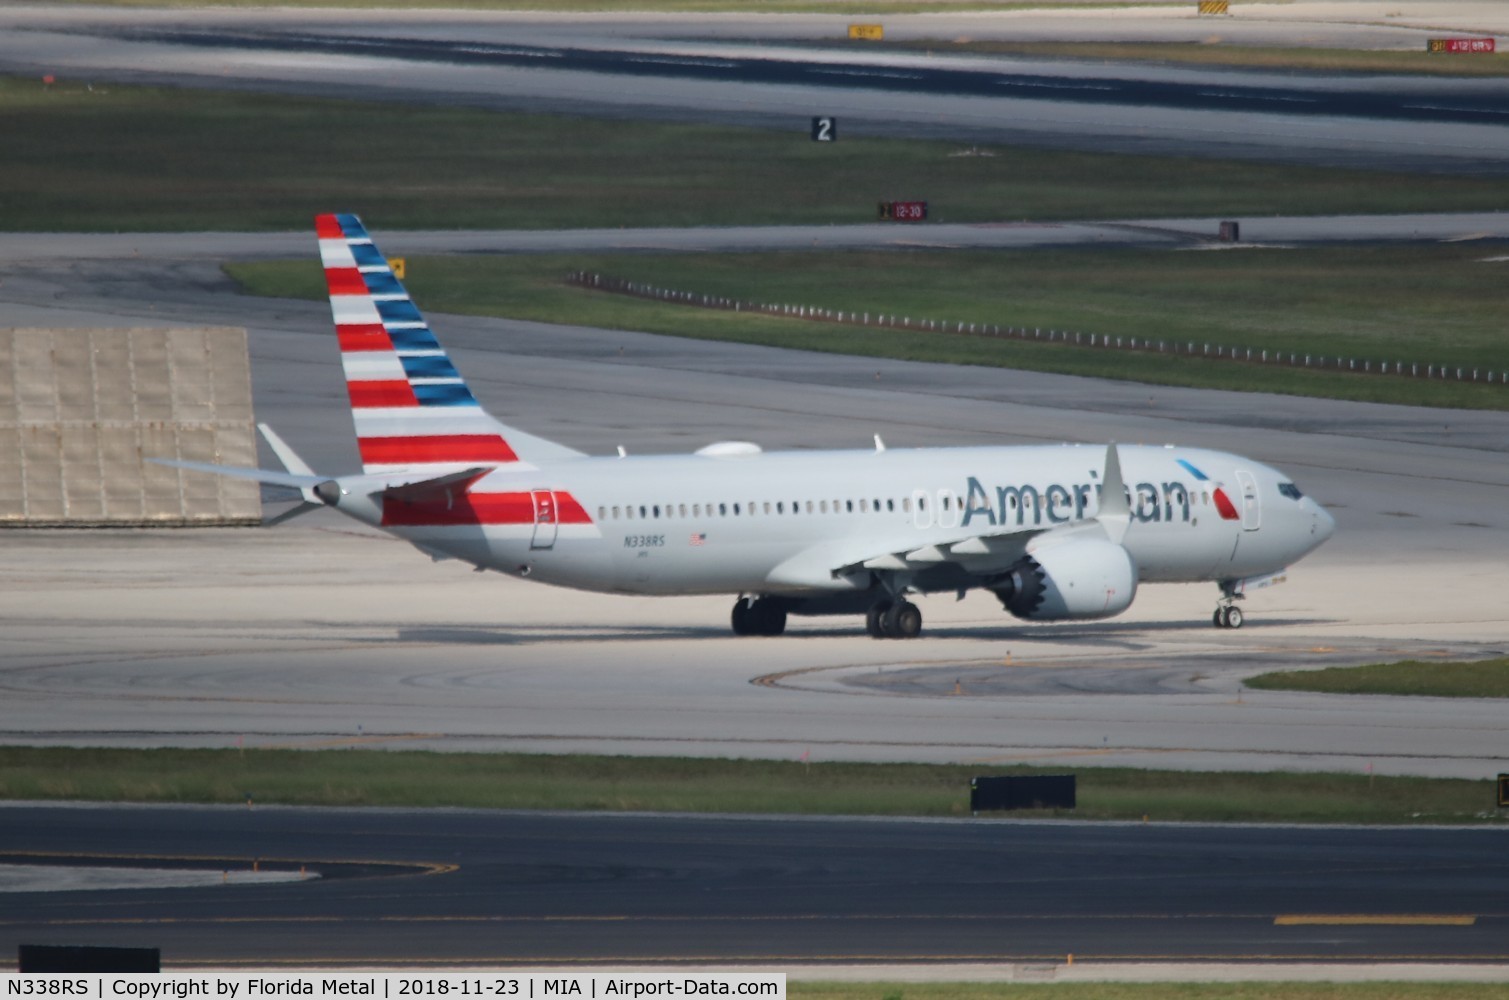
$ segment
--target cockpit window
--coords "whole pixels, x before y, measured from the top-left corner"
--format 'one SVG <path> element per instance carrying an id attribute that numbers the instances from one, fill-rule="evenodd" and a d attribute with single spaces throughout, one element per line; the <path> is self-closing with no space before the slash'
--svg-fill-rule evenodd
<path id="1" fill-rule="evenodd" d="M 1278 489 L 1281 495 L 1297 501 L 1301 499 L 1303 495 L 1299 488 L 1293 483 L 1286 482 L 1278 484 Z"/>

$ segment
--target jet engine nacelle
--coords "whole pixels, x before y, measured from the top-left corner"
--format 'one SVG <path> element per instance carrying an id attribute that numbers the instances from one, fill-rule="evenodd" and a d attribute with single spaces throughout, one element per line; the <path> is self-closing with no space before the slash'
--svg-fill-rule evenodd
<path id="1" fill-rule="evenodd" d="M 1137 570 L 1126 548 L 1106 540 L 1089 538 L 1069 541 L 1045 547 L 1027 556 L 1013 567 L 1002 585 L 993 588 L 1007 610 L 1018 618 L 1038 621 L 1106 618 L 1119 614 L 1132 604 L 1137 584 Z"/>

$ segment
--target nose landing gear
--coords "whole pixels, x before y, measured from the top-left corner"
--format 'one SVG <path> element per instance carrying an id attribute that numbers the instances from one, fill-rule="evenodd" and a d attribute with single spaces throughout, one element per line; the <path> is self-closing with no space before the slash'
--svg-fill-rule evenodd
<path id="1" fill-rule="evenodd" d="M 1236 603 L 1244 597 L 1245 581 L 1220 581 L 1221 596 L 1218 601 L 1218 606 L 1213 616 L 1213 624 L 1219 628 L 1237 629 L 1243 627 L 1244 615 Z"/>
<path id="2" fill-rule="evenodd" d="M 1242 627 L 1244 620 L 1244 615 L 1240 608 L 1234 604 L 1224 604 L 1216 609 L 1213 618 L 1213 623 L 1216 627 L 1234 629 Z"/>

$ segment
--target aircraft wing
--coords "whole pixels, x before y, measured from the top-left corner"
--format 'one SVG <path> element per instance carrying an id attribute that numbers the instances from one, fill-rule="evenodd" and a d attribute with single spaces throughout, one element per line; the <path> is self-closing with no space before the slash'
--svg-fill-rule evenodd
<path id="1" fill-rule="evenodd" d="M 984 574 L 1005 570 L 1021 559 L 1030 540 L 1046 530 L 1039 527 L 1025 527 L 984 534 L 969 534 L 919 547 L 913 530 L 886 541 L 872 537 L 839 540 L 812 546 L 774 568 L 766 579 L 772 584 L 787 587 L 827 589 L 863 589 L 869 585 L 872 571 L 920 572 L 951 562 L 970 572 Z"/>

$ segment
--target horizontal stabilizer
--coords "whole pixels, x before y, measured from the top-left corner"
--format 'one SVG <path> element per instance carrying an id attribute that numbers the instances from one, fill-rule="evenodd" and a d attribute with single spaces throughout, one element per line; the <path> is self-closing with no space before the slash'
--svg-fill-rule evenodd
<path id="1" fill-rule="evenodd" d="M 272 485 L 278 485 L 305 491 L 328 481 L 330 477 L 274 471 L 254 468 L 223 466 L 214 464 L 152 458 L 147 460 L 159 465 L 255 481 Z"/>
<path id="2" fill-rule="evenodd" d="M 410 483 L 388 487 L 380 491 L 383 497 L 406 502 L 416 502 L 435 497 L 440 494 L 465 494 L 478 481 L 494 470 L 493 467 L 473 467 L 453 473 Z"/>

